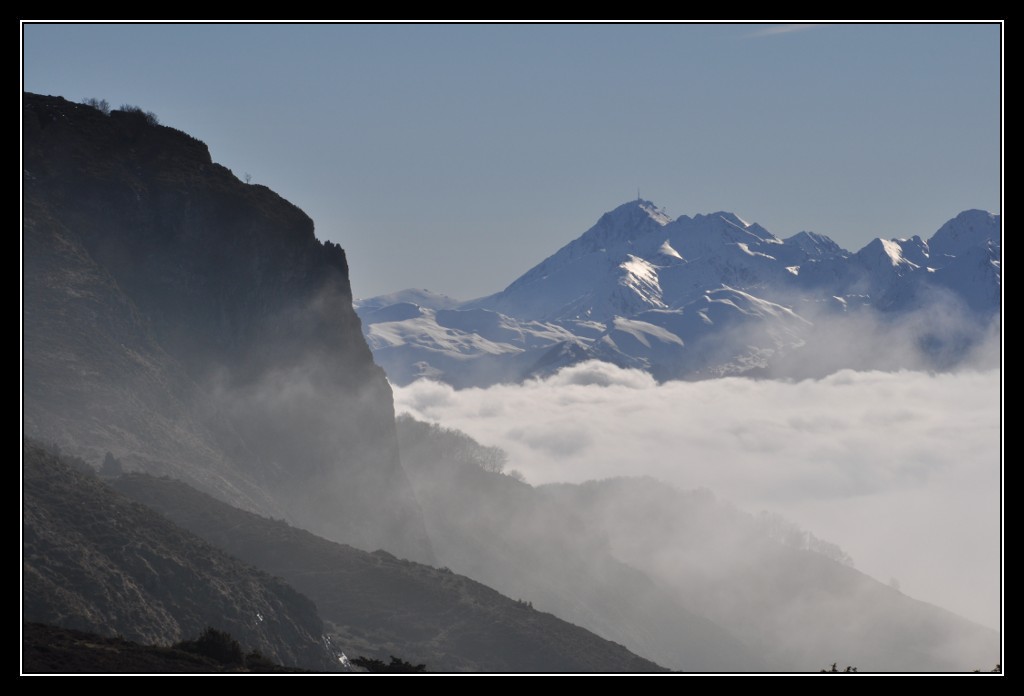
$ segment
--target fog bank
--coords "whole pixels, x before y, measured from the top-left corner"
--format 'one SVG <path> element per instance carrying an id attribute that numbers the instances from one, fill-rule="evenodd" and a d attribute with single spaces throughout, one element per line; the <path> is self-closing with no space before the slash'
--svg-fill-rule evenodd
<path id="1" fill-rule="evenodd" d="M 940 605 L 993 628 L 999 627 L 1000 442 L 999 372 L 995 370 L 950 373 L 841 371 L 821 379 L 793 382 L 728 378 L 698 382 L 657 383 L 646 373 L 593 362 L 567 368 L 545 380 L 457 391 L 446 385 L 423 381 L 394 389 L 396 410 L 462 430 L 484 444 L 503 448 L 509 455 L 509 467 L 521 471 L 530 483 L 573 482 L 627 475 L 651 475 L 684 488 L 706 487 L 750 512 L 766 510 L 783 514 L 814 534 L 838 544 L 855 560 L 856 567 L 884 582 L 894 580 L 907 595 Z"/>

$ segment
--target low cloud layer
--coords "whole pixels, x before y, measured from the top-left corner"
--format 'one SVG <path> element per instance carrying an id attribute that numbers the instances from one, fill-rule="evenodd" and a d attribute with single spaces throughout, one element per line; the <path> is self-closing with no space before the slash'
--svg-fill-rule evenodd
<path id="1" fill-rule="evenodd" d="M 563 370 L 548 379 L 481 389 L 457 390 L 425 380 L 395 390 L 396 410 L 467 432 L 483 444 L 501 447 L 509 453 L 509 467 L 520 470 L 531 483 L 574 482 L 618 476 L 651 475 L 685 489 L 706 487 L 750 512 L 769 510 L 784 515 L 816 535 L 841 545 L 861 570 L 884 582 L 895 579 L 906 594 L 938 604 L 994 628 L 999 623 L 999 484 L 1000 450 L 999 374 L 996 370 L 950 373 L 841 371 L 822 379 L 791 382 L 737 378 L 658 384 L 646 373 L 593 362 Z"/>

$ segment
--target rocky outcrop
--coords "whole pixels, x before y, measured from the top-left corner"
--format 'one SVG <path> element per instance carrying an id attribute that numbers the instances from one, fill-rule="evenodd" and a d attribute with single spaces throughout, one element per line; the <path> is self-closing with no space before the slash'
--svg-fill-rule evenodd
<path id="1" fill-rule="evenodd" d="M 346 257 L 340 246 L 316 240 L 312 222 L 303 212 L 264 186 L 246 184 L 212 160 L 205 144 L 175 129 L 157 125 L 140 112 L 99 110 L 55 97 L 26 95 L 23 101 L 25 430 L 96 462 L 109 450 L 130 469 L 173 475 L 238 506 L 288 519 L 329 538 L 427 560 L 430 554 L 421 518 L 399 461 L 390 388 L 365 344 L 352 304 Z"/>

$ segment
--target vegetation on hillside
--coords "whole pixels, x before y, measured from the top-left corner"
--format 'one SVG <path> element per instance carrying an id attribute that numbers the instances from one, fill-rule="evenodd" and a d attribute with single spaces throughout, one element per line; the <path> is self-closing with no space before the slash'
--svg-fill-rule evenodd
<path id="1" fill-rule="evenodd" d="M 173 646 L 145 644 L 118 637 L 102 636 L 98 634 L 44 624 L 29 622 L 22 626 L 22 651 L 21 674 L 162 674 L 217 673 L 301 673 L 309 670 L 285 667 L 254 651 L 236 658 L 232 652 L 227 659 L 222 659 L 223 651 L 214 646 L 239 645 L 229 634 L 210 629 L 194 640 L 181 642 Z M 203 639 L 213 631 L 220 636 L 212 641 Z"/>
<path id="2" fill-rule="evenodd" d="M 179 527 L 157 513 L 115 492 L 91 471 L 84 473 L 71 468 L 60 456 L 30 440 L 25 442 L 23 453 L 23 573 L 22 608 L 24 620 L 123 637 L 140 642 L 169 645 L 212 625 L 231 632 L 250 650 L 257 650 L 280 663 L 318 669 L 329 669 L 332 663 L 321 644 L 322 622 L 313 603 L 283 581 L 246 564 Z"/>
<path id="3" fill-rule="evenodd" d="M 133 473 L 116 480 L 117 490 L 161 512 L 183 527 L 240 558 L 281 578 L 314 600 L 327 625 L 327 632 L 337 649 L 380 661 L 398 653 L 415 664 L 423 663 L 438 671 L 664 671 L 661 667 L 630 652 L 618 645 L 542 611 L 530 610 L 530 601 L 511 599 L 482 584 L 444 568 L 436 568 L 402 559 L 382 549 L 371 553 L 329 541 L 280 521 L 267 519 L 217 501 L 180 482 Z"/>

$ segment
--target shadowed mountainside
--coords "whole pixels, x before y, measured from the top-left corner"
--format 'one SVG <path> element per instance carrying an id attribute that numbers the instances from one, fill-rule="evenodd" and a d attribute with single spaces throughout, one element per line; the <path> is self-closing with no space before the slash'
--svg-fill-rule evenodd
<path id="1" fill-rule="evenodd" d="M 92 475 L 71 469 L 61 458 L 35 443 L 25 442 L 23 462 L 23 619 L 109 635 L 118 634 L 130 640 L 167 645 L 197 635 L 209 625 L 233 634 L 246 650 L 255 650 L 280 663 L 327 670 L 334 664 L 321 643 L 322 623 L 312 602 L 281 580 L 245 564 L 178 527 L 155 512 L 120 495 Z"/>
<path id="2" fill-rule="evenodd" d="M 153 124 L 143 113 L 99 110 L 59 98 L 26 94 L 23 101 L 24 209 L 24 431 L 96 462 L 109 450 L 130 469 L 172 475 L 244 508 L 283 516 L 321 534 L 369 548 L 383 546 L 403 555 L 430 560 L 429 544 L 398 455 L 390 389 L 381 370 L 374 365 L 352 308 L 346 255 L 338 245 L 317 241 L 310 218 L 266 187 L 242 183 L 229 170 L 213 162 L 205 144 L 177 130 Z"/>
<path id="3" fill-rule="evenodd" d="M 528 601 L 511 599 L 462 575 L 400 559 L 384 551 L 368 553 L 321 538 L 280 521 L 269 520 L 229 506 L 176 481 L 135 474 L 118 478 L 114 484 L 119 491 L 165 514 L 176 523 L 255 566 L 281 577 L 315 600 L 332 634 L 332 642 L 348 654 L 368 654 L 384 659 L 393 654 L 415 663 L 426 663 L 431 671 L 604 671 L 664 671 L 660 666 L 592 633 L 532 607 Z"/>
<path id="4" fill-rule="evenodd" d="M 221 673 L 296 673 L 308 671 L 280 666 L 254 653 L 247 654 L 244 664 L 229 664 L 174 647 L 141 644 L 121 638 L 110 638 L 87 632 L 30 622 L 23 625 L 22 633 L 23 645 L 22 662 L 23 674 L 170 674 Z"/>

